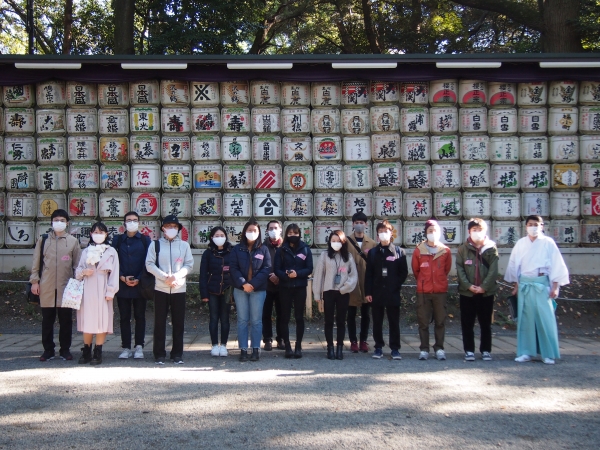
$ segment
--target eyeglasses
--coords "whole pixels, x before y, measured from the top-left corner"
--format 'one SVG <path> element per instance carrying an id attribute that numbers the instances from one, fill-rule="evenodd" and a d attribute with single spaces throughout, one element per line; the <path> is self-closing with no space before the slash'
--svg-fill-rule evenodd
<path id="1" fill-rule="evenodd" d="M 138 223 L 140 222 L 136 219 L 129 219 L 131 220 L 126 220 L 125 222 L 126 224 L 131 223 Z"/>

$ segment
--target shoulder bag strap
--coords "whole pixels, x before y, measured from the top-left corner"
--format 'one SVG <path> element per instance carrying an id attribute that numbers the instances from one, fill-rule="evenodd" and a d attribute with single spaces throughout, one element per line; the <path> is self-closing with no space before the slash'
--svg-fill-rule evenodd
<path id="1" fill-rule="evenodd" d="M 39 262 L 38 273 L 40 281 L 41 281 L 42 273 L 44 265 L 44 249 L 46 241 L 48 237 L 48 234 L 43 234 L 42 236 L 42 240 L 40 248 L 40 258 Z"/>
<path id="2" fill-rule="evenodd" d="M 366 256 L 362 250 L 358 245 L 351 237 L 347 236 L 347 238 L 351 243 L 357 251 L 360 256 L 366 261 Z"/>
<path id="3" fill-rule="evenodd" d="M 160 246 L 158 238 L 155 242 L 154 240 L 155 245 L 156 263 L 157 268 L 161 268 L 159 266 L 159 260 Z"/>

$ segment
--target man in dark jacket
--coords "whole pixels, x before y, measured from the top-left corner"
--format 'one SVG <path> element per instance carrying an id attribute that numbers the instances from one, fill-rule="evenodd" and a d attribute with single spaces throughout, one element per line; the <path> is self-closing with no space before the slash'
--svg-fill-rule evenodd
<path id="1" fill-rule="evenodd" d="M 266 297 L 263 308 L 262 325 L 262 333 L 264 345 L 263 349 L 270 352 L 272 348 L 273 333 L 272 328 L 272 319 L 273 309 L 275 309 L 276 318 L 275 323 L 277 349 L 285 349 L 282 333 L 281 319 L 282 315 L 281 304 L 279 294 L 279 279 L 273 271 L 269 275 Z M 267 225 L 267 235 L 264 241 L 264 245 L 268 248 L 272 263 L 275 258 L 275 252 L 282 244 L 282 226 L 280 222 L 276 220 L 271 220 Z"/>
<path id="2" fill-rule="evenodd" d="M 145 339 L 146 317 L 146 299 L 141 297 L 139 290 L 139 283 L 140 277 L 145 269 L 145 263 L 148 247 L 151 241 L 148 236 L 142 235 L 139 231 L 139 215 L 133 211 L 127 213 L 124 220 L 126 232 L 113 238 L 112 245 L 118 253 L 120 270 L 119 279 L 120 280 L 117 301 L 120 317 L 120 326 L 123 351 L 119 356 L 120 359 L 127 359 L 132 356 L 131 345 L 131 314 L 133 305 L 135 324 L 135 351 L 133 355 L 135 359 L 144 359 L 143 349 Z"/>
<path id="3" fill-rule="evenodd" d="M 400 292 L 402 285 L 408 276 L 408 269 L 405 251 L 392 243 L 393 226 L 387 221 L 383 221 L 377 225 L 376 230 L 380 243 L 367 254 L 367 261 L 365 279 L 365 292 L 367 302 L 372 303 L 373 327 L 373 335 L 375 342 L 375 350 L 372 358 L 380 359 L 383 355 L 382 349 L 385 345 L 382 331 L 384 312 L 387 312 L 389 327 L 389 345 L 391 349 L 391 355 L 394 360 L 401 360 L 400 350 L 400 305 L 401 301 Z"/>

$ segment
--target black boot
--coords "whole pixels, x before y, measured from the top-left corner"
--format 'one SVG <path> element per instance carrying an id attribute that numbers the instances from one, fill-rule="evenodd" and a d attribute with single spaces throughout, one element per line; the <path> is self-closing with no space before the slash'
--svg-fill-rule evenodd
<path id="1" fill-rule="evenodd" d="M 243 349 L 242 349 L 240 353 L 239 361 L 242 362 L 247 362 L 248 360 L 247 350 Z"/>
<path id="2" fill-rule="evenodd" d="M 296 342 L 295 347 L 294 358 L 298 359 L 303 357 L 301 344 L 300 342 Z"/>
<path id="3" fill-rule="evenodd" d="M 335 358 L 334 348 L 332 345 L 328 345 L 327 348 L 327 358 L 331 360 L 334 360 Z"/>
<path id="4" fill-rule="evenodd" d="M 259 361 L 259 348 L 253 348 L 252 351 L 251 358 L 250 356 L 250 361 L 256 362 L 254 361 Z"/>
<path id="5" fill-rule="evenodd" d="M 294 353 L 292 350 L 290 342 L 289 341 L 285 343 L 285 358 L 289 359 L 294 357 Z"/>
<path id="6" fill-rule="evenodd" d="M 336 359 L 339 360 L 343 360 L 343 345 L 337 345 L 336 352 Z"/>
<path id="7" fill-rule="evenodd" d="M 84 348 L 81 348 L 82 352 L 82 354 L 78 361 L 79 364 L 85 364 L 89 363 L 92 359 L 92 352 L 91 345 L 84 344 Z"/>
<path id="8" fill-rule="evenodd" d="M 265 342 L 263 348 L 266 351 L 272 351 L 272 342 L 273 341 L 269 340 Z"/>
<path id="9" fill-rule="evenodd" d="M 93 365 L 98 365 L 102 363 L 102 345 L 96 345 L 93 351 L 93 355 L 90 364 Z"/>
<path id="10" fill-rule="evenodd" d="M 283 339 L 276 339 L 277 343 L 277 344 L 276 348 L 280 350 L 285 350 L 285 347 Z"/>

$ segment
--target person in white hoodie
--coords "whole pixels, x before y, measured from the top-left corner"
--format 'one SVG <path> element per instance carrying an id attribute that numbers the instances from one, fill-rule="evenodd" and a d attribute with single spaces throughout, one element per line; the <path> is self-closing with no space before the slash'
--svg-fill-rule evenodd
<path id="1" fill-rule="evenodd" d="M 183 364 L 183 342 L 185 315 L 186 277 L 193 269 L 194 261 L 189 244 L 179 237 L 182 226 L 176 216 L 171 215 L 164 218 L 161 227 L 164 236 L 149 246 L 145 264 L 148 271 L 155 276 L 155 292 L 154 307 L 155 311 L 153 352 L 156 365 L 164 365 L 166 356 L 165 344 L 166 334 L 166 322 L 169 309 L 171 310 L 173 341 L 170 357 L 175 364 Z"/>

